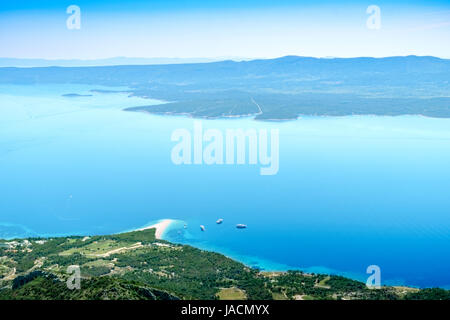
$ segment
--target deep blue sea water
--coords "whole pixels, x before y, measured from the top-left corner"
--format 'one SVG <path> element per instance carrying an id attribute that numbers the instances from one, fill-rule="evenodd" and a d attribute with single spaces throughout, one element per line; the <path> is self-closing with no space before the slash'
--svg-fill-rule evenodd
<path id="1" fill-rule="evenodd" d="M 186 117 L 163 116 L 121 111 L 126 107 L 154 104 L 159 102 L 118 93 L 108 94 L 92 93 L 92 97 L 62 97 L 66 93 L 90 94 L 89 90 L 102 88 L 81 85 L 14 86 L 0 85 L 0 238 L 78 234 L 108 234 L 140 227 L 158 219 L 171 218 L 181 221 L 166 234 L 167 239 L 221 252 L 255 267 L 275 270 L 298 269 L 315 272 L 330 272 L 365 280 L 367 265 L 380 265 L 383 284 L 450 287 L 450 119 L 436 119 L 417 116 L 389 117 L 364 116 L 342 117 L 307 117 L 288 122 L 260 122 L 247 118 L 220 120 L 201 120 L 204 128 L 280 129 L 280 162 L 278 175 L 261 177 L 258 166 L 249 165 L 175 166 L 171 160 L 171 150 L 175 143 L 170 140 L 172 130 L 179 128 L 192 130 L 194 120 Z M 239 230 L 234 227 L 238 223 L 248 224 L 248 229 Z M 214 223 L 219 217 L 225 220 L 220 226 Z M 198 225 L 206 225 L 203 233 Z"/>

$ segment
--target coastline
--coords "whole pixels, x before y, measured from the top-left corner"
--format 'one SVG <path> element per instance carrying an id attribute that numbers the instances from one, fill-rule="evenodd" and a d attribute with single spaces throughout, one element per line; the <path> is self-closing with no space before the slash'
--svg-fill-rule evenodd
<path id="1" fill-rule="evenodd" d="M 248 119 L 259 122 L 266 123 L 278 123 L 293 122 L 310 118 L 317 119 L 331 119 L 342 118 L 365 117 L 389 118 L 406 117 L 418 117 L 432 119 L 450 119 L 450 117 L 435 116 L 419 113 L 386 114 L 366 113 L 357 114 L 353 113 L 343 114 L 337 115 L 325 114 L 303 113 L 291 118 L 258 118 L 260 113 L 241 114 L 233 115 L 207 116 L 196 116 L 191 112 L 167 111 L 152 111 L 144 109 L 133 110 L 136 108 L 142 108 L 162 105 L 172 103 L 150 97 L 138 95 L 132 95 L 132 97 L 136 97 L 158 101 L 159 103 L 153 105 L 122 108 L 122 111 L 131 112 L 139 112 L 150 115 L 165 117 L 183 117 L 188 119 L 203 120 L 233 120 Z"/>
<path id="2" fill-rule="evenodd" d="M 166 235 L 168 231 L 181 227 L 183 220 L 167 219 L 155 220 L 150 224 L 143 227 L 129 230 L 117 233 L 117 234 L 155 229 L 155 239 L 162 240 L 181 245 L 188 245 L 200 250 L 212 252 L 220 254 L 230 259 L 241 263 L 250 268 L 256 268 L 262 273 L 286 274 L 289 271 L 301 271 L 305 274 L 313 275 L 318 274 L 336 276 L 340 276 L 364 283 L 366 281 L 365 277 L 349 272 L 334 270 L 323 266 L 303 267 L 292 267 L 254 256 L 240 255 L 229 251 L 224 248 L 220 248 L 210 245 L 205 245 L 175 241 Z M 438 288 L 446 290 L 450 290 L 450 286 L 446 285 L 430 286 L 419 286 L 412 284 L 407 284 L 403 281 L 392 280 L 383 281 L 383 286 L 415 289 Z M 70 237 L 75 235 L 49 235 L 45 236 L 41 235 L 38 238 Z M 12 241 L 13 239 L 20 240 L 29 238 L 25 236 L 16 238 L 6 239 L 0 239 L 1 240 Z M 79 233 L 78 236 L 82 235 L 84 233 Z M 255 262 L 258 264 L 256 267 Z"/>
<path id="3" fill-rule="evenodd" d="M 156 238 L 167 242 L 183 245 L 188 245 L 201 250 L 220 254 L 230 259 L 241 263 L 250 268 L 255 268 L 261 272 L 266 273 L 286 273 L 289 271 L 300 271 L 306 274 L 318 274 L 335 276 L 339 276 L 364 283 L 367 281 L 368 274 L 364 273 L 357 273 L 349 271 L 333 269 L 325 266 L 318 265 L 305 267 L 306 266 L 291 266 L 276 262 L 256 256 L 240 254 L 226 248 L 214 246 L 213 244 L 206 242 L 179 241 L 171 237 L 167 232 L 181 227 L 180 222 L 182 220 L 163 219 L 154 224 L 144 228 L 135 230 L 136 231 L 152 228 L 157 228 L 157 231 L 162 229 L 161 238 Z M 450 290 L 450 285 L 422 286 L 416 284 L 408 283 L 403 279 L 399 278 L 395 279 L 382 279 L 382 286 L 399 287 L 404 287 L 414 289 L 422 289 L 434 287 L 446 290 Z M 168 225 L 161 225 L 163 221 Z"/>
<path id="4" fill-rule="evenodd" d="M 164 240 L 163 237 L 164 235 L 173 224 L 176 223 L 176 220 L 170 219 L 163 219 L 158 221 L 158 222 L 145 227 L 136 229 L 131 231 L 141 231 L 154 228 L 155 230 L 156 228 L 155 235 L 156 239 L 160 240 Z"/>

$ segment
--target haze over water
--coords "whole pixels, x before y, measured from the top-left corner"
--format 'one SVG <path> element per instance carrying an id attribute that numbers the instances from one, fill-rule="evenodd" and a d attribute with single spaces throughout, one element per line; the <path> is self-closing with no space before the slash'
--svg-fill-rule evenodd
<path id="1" fill-rule="evenodd" d="M 175 143 L 170 141 L 171 132 L 178 128 L 193 129 L 193 119 L 121 111 L 126 107 L 145 105 L 158 102 L 117 93 L 111 94 L 90 93 L 90 89 L 102 88 L 79 85 L 16 86 L 0 85 L 0 238 L 78 234 L 107 234 L 137 228 L 159 219 L 170 218 L 182 221 L 165 235 L 167 239 L 221 252 L 253 266 L 275 270 L 296 269 L 339 273 L 364 280 L 367 266 L 375 264 L 381 267 L 382 283 L 450 287 L 450 196 L 450 119 L 427 118 L 419 116 L 385 117 L 368 116 L 329 118 L 306 117 L 296 121 L 271 123 L 254 121 L 250 118 L 219 120 L 202 120 L 203 127 L 224 130 L 231 128 L 278 128 L 280 133 L 280 161 L 278 175 L 261 177 L 258 166 L 246 165 L 176 166 L 170 161 L 171 150 Z M 66 93 L 93 94 L 89 97 L 62 97 Z M 236 230 L 236 223 L 248 224 L 247 230 Z M 219 218 L 225 219 L 220 226 L 214 222 Z M 199 224 L 205 225 L 206 232 L 200 231 Z"/>

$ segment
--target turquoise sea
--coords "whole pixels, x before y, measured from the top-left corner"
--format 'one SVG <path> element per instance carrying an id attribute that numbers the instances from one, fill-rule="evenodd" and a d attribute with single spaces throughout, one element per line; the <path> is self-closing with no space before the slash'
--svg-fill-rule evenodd
<path id="1" fill-rule="evenodd" d="M 380 265 L 382 284 L 450 287 L 450 120 L 415 116 L 391 117 L 364 116 L 342 117 L 307 117 L 287 122 L 260 122 L 247 118 L 219 120 L 202 120 L 203 127 L 224 130 L 233 128 L 278 129 L 280 133 L 280 161 L 278 175 L 261 177 L 258 165 L 173 165 L 170 152 L 175 144 L 170 138 L 173 130 L 180 128 L 192 130 L 194 120 L 186 117 L 154 115 L 122 111 L 122 108 L 161 103 L 153 100 L 130 97 L 123 93 L 91 93 L 90 89 L 106 89 L 98 86 L 70 85 L 23 86 L 0 85 L 0 238 L 39 236 L 106 234 L 137 228 L 165 217 L 180 221 L 165 234 L 166 239 L 220 252 L 256 267 L 269 270 L 303 269 L 307 271 L 341 274 L 365 281 L 368 265 Z M 66 93 L 93 94 L 86 97 L 62 97 Z M 249 226 L 240 231 L 234 227 L 238 222 Z M 225 219 L 221 226 L 214 223 L 219 218 Z M 204 225 L 206 229 L 203 233 L 198 225 Z"/>

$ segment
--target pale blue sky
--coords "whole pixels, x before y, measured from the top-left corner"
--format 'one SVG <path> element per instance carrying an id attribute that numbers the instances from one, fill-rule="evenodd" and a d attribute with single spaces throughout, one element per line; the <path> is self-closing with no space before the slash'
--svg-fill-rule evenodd
<path id="1" fill-rule="evenodd" d="M 206 2 L 174 0 L 170 1 L 133 1 L 122 4 L 117 1 L 77 1 L 72 2 L 62 1 L 21 1 L 0 4 L 0 57 L 63 59 L 92 59 L 122 56 L 133 57 L 225 57 L 268 58 L 286 55 L 354 57 L 358 56 L 429 55 L 450 58 L 450 4 L 445 1 L 420 1 L 406 2 L 380 1 L 376 2 L 356 1 L 345 1 L 340 5 L 327 1 L 233 1 L 210 1 Z M 66 29 L 67 5 L 78 3 L 81 9 L 81 30 L 70 30 Z M 381 10 L 381 30 L 369 30 L 365 22 L 369 16 L 365 11 L 370 4 L 378 5 Z"/>

